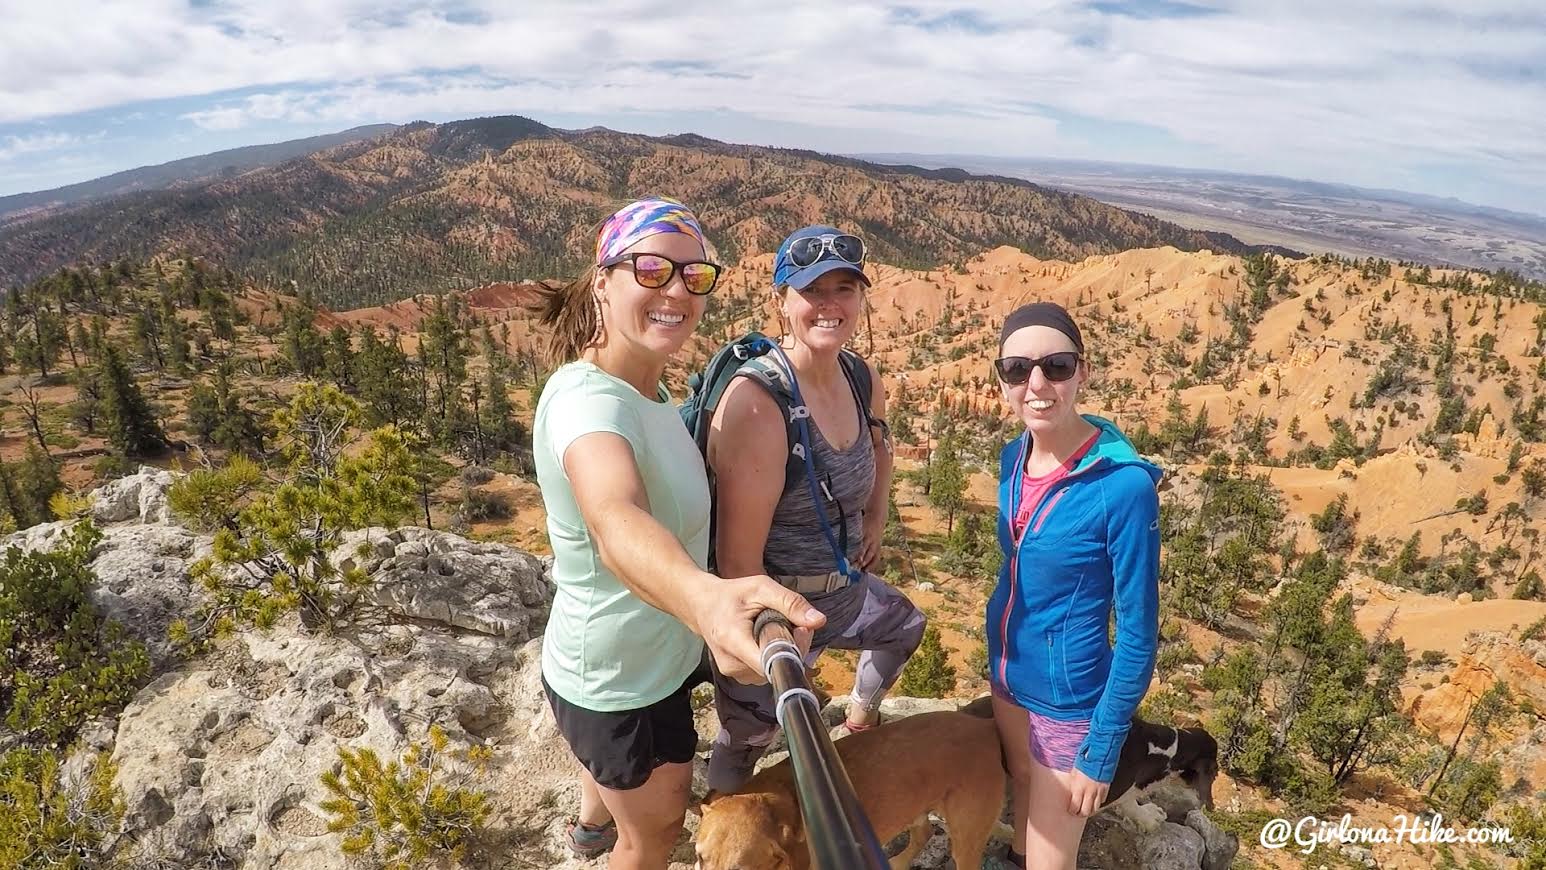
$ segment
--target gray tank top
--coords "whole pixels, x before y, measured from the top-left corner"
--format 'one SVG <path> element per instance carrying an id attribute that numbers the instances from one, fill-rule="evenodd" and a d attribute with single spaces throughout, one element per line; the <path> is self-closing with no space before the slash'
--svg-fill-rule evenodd
<path id="1" fill-rule="evenodd" d="M 862 547 L 864 510 L 875 484 L 875 459 L 873 442 L 862 410 L 855 407 L 860 423 L 859 437 L 848 449 L 840 451 L 829 444 L 811 417 L 809 427 L 818 487 L 834 537 L 841 547 L 846 528 L 846 554 L 850 561 L 857 557 Z M 831 547 L 823 534 L 806 475 L 788 479 L 775 510 L 764 551 L 763 561 L 767 571 L 775 575 L 813 575 L 837 570 Z"/>

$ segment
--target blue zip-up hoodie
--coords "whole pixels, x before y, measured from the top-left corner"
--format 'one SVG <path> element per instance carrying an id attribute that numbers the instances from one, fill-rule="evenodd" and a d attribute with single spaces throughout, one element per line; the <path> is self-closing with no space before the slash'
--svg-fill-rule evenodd
<path id="1" fill-rule="evenodd" d="M 1012 539 L 1011 520 L 1018 511 L 1029 433 L 1006 445 L 1001 454 L 998 536 L 1004 558 L 997 586 L 987 605 L 987 642 L 992 680 L 1028 710 L 1059 721 L 1090 719 L 1090 731 L 1078 749 L 1075 767 L 1096 782 L 1111 783 L 1130 720 L 1148 688 L 1154 669 L 1158 639 L 1159 509 L 1156 488 L 1163 472 L 1143 458 L 1111 421 L 1092 415 L 1083 416 L 1100 430 L 1096 442 L 1073 470 L 1042 498 L 1018 542 Z M 1108 618 L 1116 607 L 1116 646 L 1108 643 Z"/>

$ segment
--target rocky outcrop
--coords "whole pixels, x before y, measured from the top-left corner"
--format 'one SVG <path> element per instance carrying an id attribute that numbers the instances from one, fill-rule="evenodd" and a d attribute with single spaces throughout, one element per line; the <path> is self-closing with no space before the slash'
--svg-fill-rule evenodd
<path id="1" fill-rule="evenodd" d="M 320 776 L 339 767 L 339 748 L 370 748 L 385 760 L 397 758 L 436 724 L 446 731 L 454 748 L 486 747 L 492 758 L 480 772 L 454 757 L 448 767 L 490 795 L 489 837 L 473 850 L 492 866 L 579 868 L 605 865 L 574 860 L 561 846 L 564 819 L 577 809 L 576 766 L 548 713 L 539 674 L 540 634 L 550 603 L 549 561 L 503 546 L 417 528 L 369 528 L 349 533 L 331 556 L 341 568 L 359 568 L 371 574 L 369 619 L 331 635 L 306 631 L 293 616 L 265 631 L 245 629 L 194 661 L 176 659 L 165 646 L 166 625 L 196 608 L 203 594 L 186 575 L 189 564 L 209 552 L 210 539 L 173 524 L 164 506 L 171 474 L 144 469 L 96 496 L 93 510 L 105 533 L 91 563 L 100 580 L 94 600 L 153 648 L 159 675 L 138 693 L 116 722 L 95 723 L 83 731 L 84 748 L 110 752 L 128 809 L 118 857 L 146 866 L 345 870 L 337 834 L 327 833 Z M 1164 806 L 1170 819 L 1153 833 L 1134 832 L 1106 815 L 1091 821 L 1079 864 L 1087 870 L 1144 866 L 1209 869 L 1227 866 L 1236 845 L 1181 796 Z M 707 688 L 695 694 L 701 743 L 696 788 L 702 793 L 708 743 L 717 728 Z M 893 698 L 882 706 L 887 719 L 960 706 L 958 701 Z M 51 547 L 68 525 L 54 522 L 13 535 L 2 542 L 25 547 Z M 949 866 L 946 833 L 938 827 L 914 866 L 933 869 Z M 672 867 L 692 867 L 691 815 Z M 844 697 L 823 710 L 828 724 L 836 727 L 846 714 Z M 83 776 L 91 757 L 83 751 L 66 765 L 71 776 Z M 763 763 L 784 757 L 781 740 Z"/>
<path id="2" fill-rule="evenodd" d="M 528 733 L 542 719 L 540 687 L 532 684 L 539 644 L 513 645 L 483 634 L 454 634 L 441 627 L 398 625 L 352 637 L 307 636 L 291 621 L 268 633 L 248 632 L 208 659 L 161 677 L 144 689 L 122 715 L 112 753 L 128 808 L 127 827 L 149 843 L 154 858 L 189 866 L 222 854 L 252 868 L 342 868 L 344 864 L 318 804 L 325 796 L 318 777 L 338 766 L 337 749 L 369 747 L 384 759 L 396 758 L 433 723 L 444 728 L 455 745 L 491 745 L 503 754 L 488 783 L 497 794 L 539 803 L 542 793 L 530 791 L 545 766 L 551 787 L 560 786 L 558 771 L 567 772 L 552 735 Z M 534 765 L 531 758 L 546 752 L 545 764 Z"/>
<path id="3" fill-rule="evenodd" d="M 1506 682 L 1517 704 L 1528 712 L 1511 718 L 1496 755 L 1509 782 L 1516 776 L 1534 784 L 1546 781 L 1546 695 L 1546 640 L 1522 641 L 1498 632 L 1479 631 L 1468 634 L 1459 658 L 1445 680 L 1429 689 L 1407 693 L 1405 698 L 1412 721 L 1442 741 L 1452 741 L 1476 700 L 1498 680 Z"/>
<path id="4" fill-rule="evenodd" d="M 91 516 L 100 523 L 140 522 L 150 524 L 164 524 L 172 521 L 172 514 L 167 501 L 167 491 L 176 479 L 171 472 L 149 466 L 141 466 L 136 473 L 111 481 L 95 491 L 92 497 Z"/>
<path id="5" fill-rule="evenodd" d="M 546 619 L 551 593 L 545 574 L 549 562 L 505 545 L 472 542 L 454 534 L 413 527 L 392 530 L 376 527 L 348 532 L 331 557 L 340 568 L 359 567 L 372 576 L 371 596 L 376 604 L 394 614 L 522 642 L 540 633 Z"/>
<path id="6" fill-rule="evenodd" d="M 172 653 L 167 630 L 172 621 L 189 616 L 205 601 L 204 589 L 189 579 L 188 565 L 210 552 L 210 539 L 166 522 L 102 525 L 102 539 L 93 551 L 91 567 L 100 582 L 87 593 L 100 613 L 121 623 L 128 634 L 144 643 L 156 669 L 171 662 Z M 16 546 L 24 550 L 53 549 L 70 524 L 68 520 L 34 526 L 1 539 L 0 546 Z M 158 479 L 159 490 L 143 481 L 137 487 L 120 490 L 135 492 L 135 504 L 146 504 L 148 516 L 163 516 L 165 486 Z"/>

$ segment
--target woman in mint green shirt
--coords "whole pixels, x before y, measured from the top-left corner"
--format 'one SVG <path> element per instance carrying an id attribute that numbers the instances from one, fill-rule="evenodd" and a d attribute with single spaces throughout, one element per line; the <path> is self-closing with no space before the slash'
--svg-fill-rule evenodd
<path id="1" fill-rule="evenodd" d="M 824 621 L 803 598 L 764 575 L 722 580 L 706 571 L 710 499 L 702 458 L 660 382 L 667 362 L 692 334 L 721 270 L 708 260 L 704 235 L 691 211 L 671 199 L 646 199 L 629 204 L 608 218 L 597 233 L 596 260 L 577 281 L 546 297 L 541 321 L 553 330 L 549 350 L 563 365 L 549 377 L 535 412 L 533 450 L 554 556 L 555 599 L 543 643 L 542 680 L 560 730 L 583 767 L 580 813 L 568 832 L 571 849 L 588 858 L 615 846 L 609 868 L 665 868 L 688 806 L 696 740 L 689 691 L 707 678 L 704 643 L 717 666 L 744 681 L 762 681 L 751 623 L 757 613 L 771 606 L 808 633 Z"/>

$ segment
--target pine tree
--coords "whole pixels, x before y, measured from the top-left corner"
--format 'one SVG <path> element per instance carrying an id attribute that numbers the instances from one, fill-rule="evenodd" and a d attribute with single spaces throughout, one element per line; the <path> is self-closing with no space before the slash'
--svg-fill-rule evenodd
<path id="1" fill-rule="evenodd" d="M 131 334 L 135 341 L 141 360 L 147 365 L 154 365 L 158 370 L 165 368 L 165 362 L 161 347 L 161 332 L 155 313 L 142 310 L 134 315 L 131 325 Z"/>
<path id="2" fill-rule="evenodd" d="M 76 370 L 73 375 L 75 383 L 77 396 L 71 407 L 72 418 L 77 426 L 87 434 L 95 434 L 100 414 L 102 397 L 99 385 L 99 372 L 97 366 L 88 366 Z"/>
<path id="3" fill-rule="evenodd" d="M 479 352 L 483 357 L 486 365 L 492 370 L 503 370 L 509 361 L 498 349 L 489 326 L 486 322 L 479 331 Z"/>
<path id="4" fill-rule="evenodd" d="M 7 463 L 0 462 L 0 509 L 4 510 L 3 516 L 10 520 L 11 529 L 25 529 L 42 520 L 34 514 L 30 502 L 24 498 L 18 486 L 14 467 Z"/>
<path id="5" fill-rule="evenodd" d="M 954 432 L 948 432 L 941 440 L 936 449 L 928 470 L 929 483 L 927 497 L 933 507 L 947 515 L 947 533 L 953 529 L 955 515 L 965 504 L 967 477 L 959 456 L 959 450 Z"/>
<path id="6" fill-rule="evenodd" d="M 410 363 L 394 328 L 389 335 L 389 341 L 382 342 L 371 327 L 362 327 L 359 350 L 355 359 L 356 382 L 369 426 L 392 425 L 402 428 L 417 424 L 423 409 L 410 377 Z"/>
<path id="7" fill-rule="evenodd" d="M 925 630 L 920 646 L 909 659 L 898 682 L 898 693 L 907 696 L 929 698 L 941 698 L 955 689 L 956 671 L 948 659 L 948 653 L 942 645 L 938 628 L 930 624 Z"/>
<path id="8" fill-rule="evenodd" d="M 56 359 L 64 339 L 64 328 L 60 319 L 50 307 L 42 289 L 33 289 L 24 303 L 24 320 L 18 329 L 17 355 L 24 371 L 37 370 L 46 379 L 50 373 L 50 367 Z M 19 291 L 15 296 L 22 296 Z"/>
<path id="9" fill-rule="evenodd" d="M 162 314 L 165 325 L 165 338 L 167 346 L 167 359 L 174 370 L 180 373 L 187 370 L 191 361 L 189 345 L 188 329 L 177 316 L 175 309 L 169 309 Z"/>
<path id="10" fill-rule="evenodd" d="M 18 528 L 52 519 L 52 513 L 49 506 L 51 498 L 63 489 L 57 468 L 52 460 L 34 444 L 29 444 L 24 460 L 15 466 L 14 477 L 16 498 L 24 507 L 24 512 L 31 522 L 24 524 L 20 513 L 13 511 Z"/>
<path id="11" fill-rule="evenodd" d="M 103 348 L 97 381 L 102 397 L 101 417 L 114 451 L 123 456 L 141 456 L 156 453 L 165 447 L 166 439 L 159 424 L 116 347 L 107 343 Z"/>
<path id="12" fill-rule="evenodd" d="M 466 377 L 466 336 L 457 323 L 457 311 L 455 298 L 442 296 L 435 299 L 423 324 L 420 360 L 432 388 L 432 395 L 438 420 L 447 420 L 453 411 L 452 406 L 460 401 L 460 386 Z"/>
<path id="13" fill-rule="evenodd" d="M 515 453 L 525 446 L 529 435 L 515 417 L 502 374 L 498 368 L 490 367 L 487 373 L 486 396 L 479 411 L 479 426 L 484 434 L 485 442 L 492 452 Z"/>
<path id="14" fill-rule="evenodd" d="M 72 343 L 82 350 L 83 354 L 89 358 L 93 352 L 93 343 L 83 320 L 77 319 L 72 326 Z M 0 366 L 0 371 L 3 371 L 3 366 Z"/>
<path id="15" fill-rule="evenodd" d="M 236 310 L 229 296 L 225 292 L 211 288 L 203 293 L 202 306 L 205 311 L 210 332 L 215 338 L 229 342 L 235 340 L 235 330 Z"/>
<path id="16" fill-rule="evenodd" d="M 191 389 L 186 408 L 186 414 L 188 430 L 197 443 L 208 445 L 213 443 L 213 435 L 219 424 L 219 403 L 212 388 L 202 383 L 196 383 Z"/>
<path id="17" fill-rule="evenodd" d="M 330 796 L 319 805 L 329 816 L 328 831 L 344 834 L 340 847 L 346 856 L 365 859 L 384 870 L 406 870 L 448 862 L 458 863 L 467 846 L 475 840 L 488 814 L 488 796 L 454 775 L 441 760 L 448 746 L 448 738 L 438 725 L 430 725 L 427 744 L 412 744 L 402 759 L 385 764 L 370 748 L 339 748 L 337 771 L 324 773 L 320 780 Z M 479 764 L 487 758 L 487 751 L 474 746 L 467 753 L 467 760 Z"/>
<path id="18" fill-rule="evenodd" d="M 351 393 L 355 391 L 355 358 L 348 329 L 342 325 L 335 325 L 329 333 L 324 350 L 324 367 L 328 378 L 343 390 Z"/>
<path id="19" fill-rule="evenodd" d="M 231 381 L 232 367 L 228 361 L 218 366 L 210 386 L 196 385 L 190 397 L 187 413 L 190 428 L 201 443 L 217 446 L 231 453 L 247 452 L 257 454 L 262 452 L 266 436 L 258 417 L 247 407 L 241 394 Z"/>
<path id="20" fill-rule="evenodd" d="M 308 294 L 303 294 L 299 303 L 285 308 L 283 315 L 283 354 L 297 373 L 309 377 L 322 372 L 324 364 L 324 340 L 315 325 L 316 312 Z"/>
<path id="21" fill-rule="evenodd" d="M 232 527 L 216 532 L 212 556 L 195 563 L 189 571 L 212 591 L 203 624 L 210 631 L 236 618 L 267 628 L 285 611 L 299 610 L 307 627 L 328 632 L 347 619 L 369 579 L 359 567 L 341 570 L 328 558 L 348 529 L 397 523 L 412 514 L 416 466 L 413 442 L 392 426 L 372 431 L 363 449 L 344 454 L 363 416 L 359 404 L 334 387 L 307 383 L 274 419 L 288 478 L 272 492 L 259 495 L 241 511 Z M 243 571 L 218 570 L 238 565 L 245 566 Z"/>
<path id="22" fill-rule="evenodd" d="M 1536 498 L 1546 494 L 1546 463 L 1539 459 L 1533 460 L 1521 470 L 1521 482 L 1525 493 L 1528 497 Z"/>

